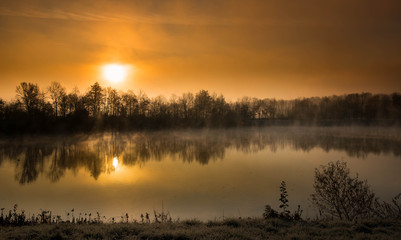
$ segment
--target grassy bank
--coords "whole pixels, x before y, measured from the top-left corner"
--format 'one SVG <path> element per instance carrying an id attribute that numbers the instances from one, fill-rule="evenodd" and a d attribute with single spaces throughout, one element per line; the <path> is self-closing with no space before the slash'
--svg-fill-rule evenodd
<path id="1" fill-rule="evenodd" d="M 279 219 L 266 220 L 262 219 L 228 219 L 223 221 L 217 221 L 201 222 L 197 220 L 190 220 L 178 222 L 142 224 L 136 223 L 100 224 L 84 224 L 80 225 L 72 224 L 57 224 L 49 225 L 45 224 L 19 227 L 0 227 L 0 239 L 87 239 L 293 239 L 401 239 L 401 220 L 367 220 L 353 223 L 349 222 L 333 221 L 305 221 L 291 222 Z"/>

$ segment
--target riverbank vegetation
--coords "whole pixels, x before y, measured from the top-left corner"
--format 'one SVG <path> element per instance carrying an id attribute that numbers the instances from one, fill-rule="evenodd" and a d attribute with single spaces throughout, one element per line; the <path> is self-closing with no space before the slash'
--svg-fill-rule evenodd
<path id="1" fill-rule="evenodd" d="M 178 128 L 225 127 L 298 124 L 307 125 L 349 125 L 353 124 L 372 125 L 399 125 L 401 118 L 401 93 L 385 94 L 357 93 L 338 96 L 303 98 L 291 100 L 279 100 L 268 98 L 263 99 L 244 97 L 235 101 L 227 101 L 223 95 L 219 95 L 202 90 L 197 93 L 186 93 L 179 96 L 173 95 L 168 99 L 163 96 L 150 98 L 143 92 L 135 93 L 131 91 L 122 92 L 109 87 L 105 88 L 96 83 L 90 86 L 85 93 L 80 93 L 77 88 L 68 93 L 62 85 L 54 81 L 49 87 L 41 90 L 37 84 L 22 82 L 16 89 L 16 99 L 8 102 L 0 99 L 0 131 L 5 134 L 25 133 L 84 132 L 111 130 L 132 130 Z"/>
<path id="2" fill-rule="evenodd" d="M 14 239 L 51 240 L 58 239 L 62 240 L 83 239 L 93 240 L 108 239 L 183 239 L 274 239 L 287 240 L 316 239 L 395 239 L 399 239 L 401 234 L 401 220 L 362 220 L 355 223 L 344 221 L 307 221 L 291 222 L 280 219 L 268 220 L 267 221 L 261 218 L 251 219 L 229 219 L 222 221 L 215 221 L 203 222 L 191 220 L 173 223 L 155 223 L 149 224 L 129 223 L 78 225 L 74 224 L 40 225 L 16 227 L 0 227 L 0 239 Z"/>
<path id="3" fill-rule="evenodd" d="M 398 239 L 401 235 L 401 210 L 400 195 L 395 196 L 390 203 L 380 201 L 371 190 L 366 181 L 359 180 L 358 176 L 352 176 L 345 162 L 336 161 L 315 170 L 314 192 L 311 196 L 313 204 L 318 208 L 320 214 L 313 219 L 303 219 L 301 205 L 293 213 L 289 209 L 288 193 L 285 180 L 280 184 L 279 213 L 267 204 L 262 218 L 228 218 L 204 222 L 194 219 L 185 220 L 171 219 L 169 212 L 155 211 L 150 217 L 148 213 L 142 214 L 139 220 L 130 217 L 127 213 L 119 219 L 108 219 L 100 214 L 76 213 L 72 208 L 65 221 L 59 216 L 53 216 L 50 211 L 42 211 L 38 215 L 26 216 L 24 211 L 17 211 L 18 205 L 5 214 L 1 208 L 0 227 L 0 239 L 7 239 Z"/>

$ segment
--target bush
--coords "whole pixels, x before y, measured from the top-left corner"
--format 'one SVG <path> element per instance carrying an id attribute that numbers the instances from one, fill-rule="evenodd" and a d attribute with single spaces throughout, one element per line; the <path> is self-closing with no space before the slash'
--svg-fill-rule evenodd
<path id="1" fill-rule="evenodd" d="M 375 202 L 375 215 L 380 218 L 387 219 L 385 218 L 396 219 L 401 219 L 401 193 L 397 195 L 392 199 L 391 203 L 385 202 L 381 202 L 377 199 Z"/>
<path id="2" fill-rule="evenodd" d="M 326 166 L 322 166 L 321 170 L 315 168 L 315 174 L 314 185 L 315 193 L 311 194 L 312 201 L 318 208 L 321 215 L 329 217 L 347 220 L 351 221 L 355 219 L 367 217 L 372 214 L 375 200 L 375 194 L 371 191 L 369 186 L 366 181 L 359 180 L 358 175 L 355 177 L 350 177 L 350 171 L 347 167 L 346 162 L 340 161 L 335 162 L 331 162 Z"/>
<path id="3" fill-rule="evenodd" d="M 279 216 L 278 212 L 271 207 L 270 205 L 266 205 L 265 208 L 263 215 L 263 216 L 266 220 L 269 219 L 274 218 L 278 218 Z"/>

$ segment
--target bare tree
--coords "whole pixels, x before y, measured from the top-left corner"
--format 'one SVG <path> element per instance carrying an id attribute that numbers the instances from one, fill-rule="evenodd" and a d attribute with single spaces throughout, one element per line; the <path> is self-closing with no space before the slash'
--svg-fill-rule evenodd
<path id="1" fill-rule="evenodd" d="M 143 116 L 147 116 L 149 109 L 150 100 L 148 96 L 143 92 L 141 91 L 139 94 L 138 99 L 139 109 L 139 114 Z"/>
<path id="2" fill-rule="evenodd" d="M 134 111 L 137 107 L 138 101 L 137 97 L 134 93 L 134 92 L 130 90 L 126 93 L 122 94 L 121 99 L 123 105 L 126 113 L 127 113 L 127 115 L 131 117 L 133 115 Z"/>
<path id="3" fill-rule="evenodd" d="M 65 92 L 65 88 L 62 87 L 60 83 L 56 82 L 52 82 L 50 86 L 48 88 L 48 92 L 49 90 L 51 100 L 54 107 L 56 117 L 57 115 L 58 117 L 58 112 L 59 106 L 66 94 Z"/>
<path id="4" fill-rule="evenodd" d="M 194 102 L 194 97 L 192 93 L 184 93 L 178 100 L 181 113 L 183 118 L 188 119 L 190 119 L 189 118 L 191 114 L 191 109 L 193 108 Z"/>
<path id="5" fill-rule="evenodd" d="M 211 114 L 212 98 L 207 90 L 200 90 L 195 96 L 194 103 L 194 107 L 197 120 L 198 119 L 202 120 L 206 120 L 210 115 Z"/>
<path id="6" fill-rule="evenodd" d="M 350 171 L 347 167 L 346 162 L 340 161 L 335 162 L 331 162 L 326 166 L 322 166 L 321 170 L 315 168 L 315 176 L 314 185 L 315 193 L 311 194 L 312 201 L 318 208 L 320 212 L 323 216 L 341 219 L 351 221 L 355 219 L 368 217 L 372 213 L 375 200 L 375 194 L 371 191 L 369 186 L 366 181 L 359 180 L 358 175 L 355 177 L 350 177 Z"/>
<path id="7" fill-rule="evenodd" d="M 37 84 L 23 82 L 17 86 L 16 90 L 17 96 L 22 103 L 23 103 L 25 108 L 28 113 L 31 113 L 33 110 L 38 109 L 40 101 L 40 92 L 39 88 Z"/>
<path id="8" fill-rule="evenodd" d="M 5 113 L 5 102 L 4 100 L 0 98 L 0 120 L 3 120 Z"/>
<path id="9" fill-rule="evenodd" d="M 167 101 L 164 97 L 159 95 L 153 99 L 152 100 L 149 105 L 149 108 L 150 116 L 155 117 L 166 116 L 168 112 L 167 105 Z"/>
<path id="10" fill-rule="evenodd" d="M 89 106 L 89 108 L 92 112 L 93 116 L 97 116 L 100 112 L 100 107 L 104 100 L 104 91 L 103 89 L 97 81 L 95 84 L 91 85 L 90 90 L 86 95 L 87 103 Z"/>

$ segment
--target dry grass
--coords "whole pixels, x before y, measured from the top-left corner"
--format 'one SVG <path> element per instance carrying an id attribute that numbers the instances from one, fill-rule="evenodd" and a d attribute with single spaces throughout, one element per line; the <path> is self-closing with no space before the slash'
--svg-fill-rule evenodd
<path id="1" fill-rule="evenodd" d="M 0 239 L 49 239 L 53 240 L 64 239 L 287 239 L 291 240 L 302 239 L 401 239 L 401 220 L 377 220 L 361 221 L 356 223 L 333 221 L 306 221 L 290 222 L 278 219 L 271 220 L 255 219 L 228 219 L 224 221 L 215 221 L 203 222 L 195 220 L 190 220 L 173 223 L 158 223 L 146 224 L 130 223 L 108 224 L 84 224 L 80 225 L 70 224 L 57 224 L 49 225 L 45 224 L 39 225 L 16 227 L 0 227 Z"/>

